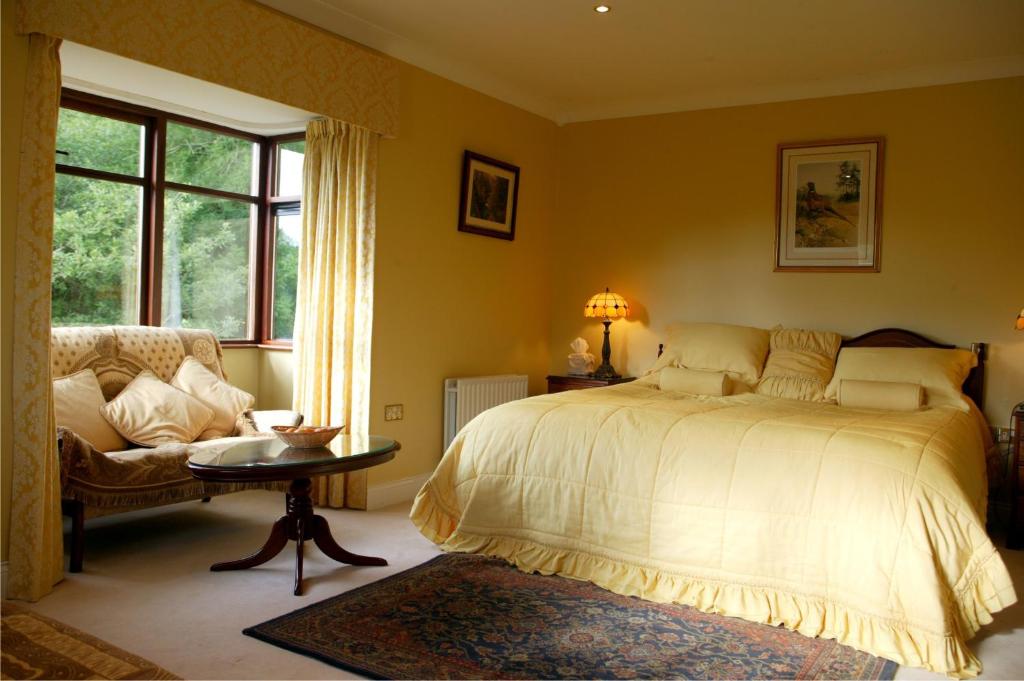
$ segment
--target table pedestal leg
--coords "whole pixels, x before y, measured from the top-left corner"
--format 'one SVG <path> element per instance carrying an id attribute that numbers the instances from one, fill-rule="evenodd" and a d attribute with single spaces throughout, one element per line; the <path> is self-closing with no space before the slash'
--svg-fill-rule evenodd
<path id="1" fill-rule="evenodd" d="M 310 496 L 311 479 L 301 478 L 293 481 L 286 496 L 286 514 L 274 523 L 270 536 L 262 548 L 247 558 L 218 563 L 210 567 L 213 572 L 251 568 L 262 564 L 279 554 L 290 539 L 296 542 L 296 554 L 294 594 L 301 595 L 302 583 L 304 542 L 311 538 L 324 554 L 339 562 L 355 565 L 374 566 L 387 565 L 387 561 L 382 558 L 364 556 L 348 552 L 337 544 L 331 534 L 327 519 L 314 513 Z"/>

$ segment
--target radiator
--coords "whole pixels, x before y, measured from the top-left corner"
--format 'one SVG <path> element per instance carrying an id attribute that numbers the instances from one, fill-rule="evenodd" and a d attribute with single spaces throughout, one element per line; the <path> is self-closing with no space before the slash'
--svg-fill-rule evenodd
<path id="1" fill-rule="evenodd" d="M 502 375 L 492 376 L 446 379 L 444 385 L 444 434 L 443 451 L 446 451 L 461 428 L 478 414 L 497 405 L 527 397 L 528 376 L 524 375 Z"/>

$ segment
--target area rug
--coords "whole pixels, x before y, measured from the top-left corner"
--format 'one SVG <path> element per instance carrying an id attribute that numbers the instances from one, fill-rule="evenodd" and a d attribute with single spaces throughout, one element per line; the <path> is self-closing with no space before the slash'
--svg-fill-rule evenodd
<path id="1" fill-rule="evenodd" d="M 2 625 L 0 629 L 0 675 L 4 679 L 177 679 L 180 678 L 152 663 L 69 626 L 6 601 L 2 605 Z"/>
<path id="2" fill-rule="evenodd" d="M 893 679 L 898 665 L 825 639 L 814 639 L 780 628 L 702 612 L 686 606 L 653 603 L 611 593 L 592 584 L 562 577 L 526 574 L 500 560 L 467 554 L 446 554 L 415 568 L 243 630 L 247 635 L 373 678 L 406 679 L 627 679 L 656 678 L 731 679 Z"/>

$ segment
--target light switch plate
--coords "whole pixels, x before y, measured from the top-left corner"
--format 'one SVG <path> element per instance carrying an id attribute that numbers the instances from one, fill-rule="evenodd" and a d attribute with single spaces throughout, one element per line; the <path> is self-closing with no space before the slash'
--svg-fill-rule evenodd
<path id="1" fill-rule="evenodd" d="M 403 404 L 393 404 L 391 405 L 385 405 L 385 421 L 403 420 Z"/>

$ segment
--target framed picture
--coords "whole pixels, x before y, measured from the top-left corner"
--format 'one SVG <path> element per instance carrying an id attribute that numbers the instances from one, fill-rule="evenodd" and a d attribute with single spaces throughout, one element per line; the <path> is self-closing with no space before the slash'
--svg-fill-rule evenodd
<path id="1" fill-rule="evenodd" d="M 514 240 L 519 177 L 519 167 L 466 150 L 464 156 L 460 202 L 459 231 L 509 240 Z"/>
<path id="2" fill-rule="evenodd" d="M 884 137 L 785 144 L 778 145 L 776 250 L 774 271 L 880 272 L 881 225 Z"/>

